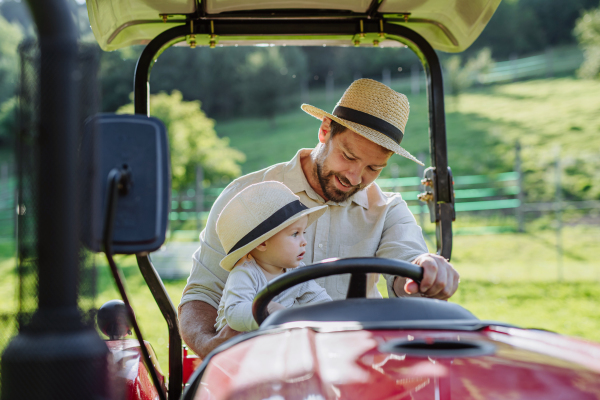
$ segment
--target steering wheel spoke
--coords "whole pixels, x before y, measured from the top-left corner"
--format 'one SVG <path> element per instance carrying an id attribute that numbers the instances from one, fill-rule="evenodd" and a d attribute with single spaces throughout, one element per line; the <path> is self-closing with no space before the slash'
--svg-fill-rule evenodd
<path id="1" fill-rule="evenodd" d="M 353 273 L 351 277 L 347 294 L 345 298 L 367 298 L 367 273 Z"/>

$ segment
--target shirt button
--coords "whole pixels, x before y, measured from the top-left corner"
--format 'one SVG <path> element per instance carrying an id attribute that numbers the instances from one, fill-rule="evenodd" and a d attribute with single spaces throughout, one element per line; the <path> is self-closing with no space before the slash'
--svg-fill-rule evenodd
<path id="1" fill-rule="evenodd" d="M 318 247 L 322 249 L 323 248 L 323 244 L 321 242 L 318 246 L 320 246 Z"/>

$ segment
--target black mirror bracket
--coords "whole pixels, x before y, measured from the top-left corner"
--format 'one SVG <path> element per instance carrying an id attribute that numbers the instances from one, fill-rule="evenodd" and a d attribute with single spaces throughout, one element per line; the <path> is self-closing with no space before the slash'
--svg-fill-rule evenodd
<path id="1" fill-rule="evenodd" d="M 450 167 L 447 167 L 448 175 L 447 183 L 448 187 L 441 190 L 447 191 L 447 197 L 451 198 L 449 202 L 445 202 L 438 199 L 439 187 L 440 182 L 438 181 L 435 167 L 430 167 L 425 170 L 421 184 L 426 190 L 418 195 L 419 200 L 426 203 L 429 210 L 430 222 L 436 224 L 437 254 L 441 255 L 449 260 L 451 247 L 452 233 L 452 223 L 456 217 L 454 193 L 452 172 Z"/>
<path id="2" fill-rule="evenodd" d="M 162 386 L 157 373 L 144 342 L 143 337 L 131 306 L 124 286 L 122 277 L 113 258 L 112 247 L 112 240 L 116 210 L 119 196 L 126 195 L 129 189 L 131 182 L 131 174 L 127 168 L 120 169 L 115 167 L 108 173 L 108 185 L 103 237 L 103 249 L 107 259 L 113 277 L 126 308 L 128 317 L 131 325 L 139 342 L 144 362 L 148 371 L 157 390 L 160 400 L 167 400 L 166 394 Z"/>

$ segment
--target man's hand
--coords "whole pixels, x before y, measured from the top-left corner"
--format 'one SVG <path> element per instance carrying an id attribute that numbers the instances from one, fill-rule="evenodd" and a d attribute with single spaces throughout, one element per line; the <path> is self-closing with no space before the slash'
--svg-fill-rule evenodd
<path id="1" fill-rule="evenodd" d="M 406 279 L 404 287 L 404 291 L 409 294 L 419 293 L 424 297 L 446 300 L 452 296 L 457 291 L 459 280 L 459 274 L 447 260 L 443 257 L 438 255 L 425 253 L 416 258 L 413 263 L 423 268 L 423 278 L 420 285 L 410 279 Z M 402 280 L 396 279 L 394 283 L 394 291 L 400 296 L 401 289 L 396 287 Z"/>
<path id="2" fill-rule="evenodd" d="M 179 312 L 179 318 L 181 335 L 186 344 L 202 359 L 206 357 L 211 351 L 224 342 L 240 333 L 232 329 L 227 325 L 217 333 L 214 327 L 215 322 L 218 314 L 216 309 L 207 303 L 200 301 L 192 301 L 181 305 Z"/>

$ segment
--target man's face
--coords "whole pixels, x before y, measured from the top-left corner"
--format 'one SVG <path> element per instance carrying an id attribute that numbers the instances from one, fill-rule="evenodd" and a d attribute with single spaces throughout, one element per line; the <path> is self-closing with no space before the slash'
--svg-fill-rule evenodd
<path id="1" fill-rule="evenodd" d="M 331 138 L 331 133 L 324 135 L 322 143 L 319 147 L 315 158 L 317 179 L 326 198 L 335 202 L 342 202 L 369 185 L 378 177 L 382 169 L 387 165 L 387 161 L 393 153 L 348 129 Z"/>

